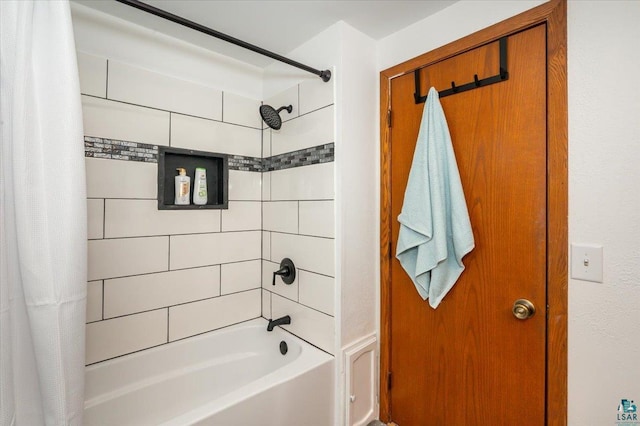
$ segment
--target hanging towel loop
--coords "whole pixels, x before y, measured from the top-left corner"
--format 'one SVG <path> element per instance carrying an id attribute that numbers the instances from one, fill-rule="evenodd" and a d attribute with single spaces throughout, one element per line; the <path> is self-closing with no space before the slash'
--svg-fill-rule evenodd
<path id="1" fill-rule="evenodd" d="M 436 308 L 455 283 L 464 270 L 462 258 L 474 248 L 474 239 L 465 198 L 446 119 L 435 88 L 431 88 L 424 109 L 418 137 L 406 188 L 401 212 L 398 218 L 400 225 L 395 256 L 409 276 L 419 294 L 424 300 L 428 299 L 431 307 Z"/>

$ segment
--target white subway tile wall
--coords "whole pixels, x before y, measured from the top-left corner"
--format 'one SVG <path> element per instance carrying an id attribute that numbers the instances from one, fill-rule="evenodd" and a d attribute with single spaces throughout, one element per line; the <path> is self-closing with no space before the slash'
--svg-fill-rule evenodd
<path id="1" fill-rule="evenodd" d="M 267 319 L 272 319 L 271 312 L 271 297 L 272 293 L 268 291 L 264 290 L 262 290 L 262 316 L 266 318 Z"/>
<path id="2" fill-rule="evenodd" d="M 263 104 L 269 105 L 276 109 L 276 110 L 283 106 L 292 106 L 292 111 L 290 114 L 285 110 L 281 111 L 280 115 L 284 123 L 299 116 L 298 99 L 298 94 L 299 88 L 297 84 L 265 100 Z M 326 105 L 333 103 L 333 101 L 326 103 Z M 333 86 L 331 83 L 329 86 Z M 266 125 L 262 126 L 266 128 Z"/>
<path id="3" fill-rule="evenodd" d="M 220 296 L 220 265 L 215 266 L 188 269 L 105 280 L 104 287 L 104 315 L 105 319 L 137 313 L 189 302 Z"/>
<path id="4" fill-rule="evenodd" d="M 312 113 L 303 115 L 282 125 L 281 130 L 271 130 L 271 156 L 299 150 L 305 148 L 331 143 L 335 141 L 334 132 L 334 110 L 333 106 L 328 106 Z"/>
<path id="5" fill-rule="evenodd" d="M 270 194 L 272 201 L 287 200 L 330 200 L 334 199 L 334 165 L 332 161 L 327 163 L 318 164 L 302 167 L 291 168 L 270 172 L 271 188 Z"/>
<path id="6" fill-rule="evenodd" d="M 292 316 L 292 325 L 284 327 L 329 353 L 334 353 L 335 239 L 333 144 L 335 140 L 333 84 L 301 83 L 265 101 L 275 107 L 292 104 L 293 113 L 281 112 L 284 127 L 279 131 L 265 130 L 257 110 L 262 102 L 81 52 L 79 59 L 86 136 L 151 145 L 154 150 L 161 145 L 229 154 L 239 166 L 229 172 L 229 208 L 225 210 L 157 210 L 157 165 L 154 158 L 147 162 L 90 157 L 90 152 L 98 153 L 102 139 L 92 139 L 87 144 L 88 248 L 87 365 L 259 317 Z M 278 277 L 272 286 L 273 273 L 284 256 L 293 259 L 298 269 L 297 279 L 289 286 Z"/>
<path id="7" fill-rule="evenodd" d="M 83 113 L 83 123 L 85 136 L 93 136 L 111 139 L 145 143 L 156 145 L 169 145 L 169 138 L 170 116 L 169 112 L 133 105 L 111 100 L 82 95 Z"/>
<path id="8" fill-rule="evenodd" d="M 105 199 L 105 238 L 115 238 L 145 236 L 220 232 L 220 210 L 198 210 L 190 211 L 188 219 L 184 215 L 185 211 L 169 210 L 158 210 L 157 200 Z"/>
<path id="9" fill-rule="evenodd" d="M 87 196 L 91 198 L 146 199 L 157 200 L 157 164 L 151 163 L 112 160 L 95 158 L 85 158 L 85 164 L 87 184 Z"/>
<path id="10" fill-rule="evenodd" d="M 317 110 L 333 103 L 334 95 L 333 91 L 335 87 L 331 84 L 327 84 L 319 79 L 309 79 L 299 85 L 299 110 L 301 115 Z"/>
<path id="11" fill-rule="evenodd" d="M 298 268 L 305 270 L 319 273 L 330 276 L 334 276 L 334 239 L 273 232 L 271 236 L 271 260 L 279 262 L 282 258 L 287 257 L 292 259 Z"/>
<path id="12" fill-rule="evenodd" d="M 262 122 L 259 113 L 260 101 L 240 96 L 228 92 L 223 94 L 223 122 L 261 129 L 262 127 Z"/>
<path id="13" fill-rule="evenodd" d="M 262 173 L 262 199 L 265 200 L 270 200 L 271 198 L 271 172 L 266 172 L 268 173 Z"/>
<path id="14" fill-rule="evenodd" d="M 176 78 L 164 75 L 115 61 L 109 61 L 108 74 L 108 87 L 107 98 L 148 107 L 216 120 L 222 120 L 222 91 Z"/>
<path id="15" fill-rule="evenodd" d="M 229 210 L 157 210 L 157 165 L 154 158 L 151 162 L 90 157 L 89 153 L 98 153 L 101 141 L 96 139 L 87 149 L 88 261 L 87 340 L 86 363 L 91 364 L 261 316 L 262 173 L 229 170 Z M 262 146 L 262 126 L 258 111 L 260 101 L 249 99 L 91 55 L 79 54 L 79 64 L 86 136 L 147 144 L 154 148 L 161 145 L 254 157 L 260 162 Z"/>
<path id="16" fill-rule="evenodd" d="M 268 129 L 263 129 L 262 142 L 262 156 L 263 158 L 267 158 L 271 156 L 271 129 L 267 128 Z"/>
<path id="17" fill-rule="evenodd" d="M 299 297 L 298 291 L 299 275 L 299 269 L 297 272 L 296 277 L 291 284 L 286 284 L 280 276 L 276 276 L 274 281 L 273 278 L 273 273 L 280 268 L 280 262 L 272 262 L 264 260 L 262 262 L 262 286 L 264 289 L 294 301 L 298 301 Z"/>
<path id="18" fill-rule="evenodd" d="M 290 324 L 282 327 L 299 336 L 302 336 L 315 345 L 329 353 L 334 353 L 335 325 L 334 317 L 312 309 L 276 294 L 272 294 L 272 314 L 273 318 L 279 318 L 286 315 L 290 315 L 292 320 Z"/>
<path id="19" fill-rule="evenodd" d="M 270 259 L 271 257 L 270 252 L 271 254 L 271 238 L 270 240 L 271 233 L 269 232 L 262 232 L 262 259 Z"/>
<path id="20" fill-rule="evenodd" d="M 88 279 L 93 280 L 157 272 L 168 270 L 169 250 L 169 237 L 152 237 L 88 240 Z"/>
<path id="21" fill-rule="evenodd" d="M 104 224 L 104 199 L 87 199 L 87 211 L 88 225 L 87 229 L 88 233 L 88 239 L 99 239 L 103 238 Z"/>
<path id="22" fill-rule="evenodd" d="M 317 236 L 333 238 L 335 225 L 334 201 L 300 201 L 299 206 L 299 233 L 305 235 Z"/>
<path id="23" fill-rule="evenodd" d="M 299 274 L 299 299 L 300 303 L 330 315 L 334 315 L 334 292 L 335 279 L 330 277 L 301 270 Z"/>
<path id="24" fill-rule="evenodd" d="M 260 201 L 262 188 L 261 173 L 240 171 L 234 170 L 229 170 L 229 201 Z"/>
<path id="25" fill-rule="evenodd" d="M 169 324 L 169 341 L 177 340 L 243 321 L 249 318 L 259 317 L 261 312 L 261 293 L 260 289 L 246 291 L 186 304 L 170 307 L 169 314 L 171 320 Z"/>
<path id="26" fill-rule="evenodd" d="M 290 168 L 285 161 L 283 167 L 263 172 L 262 249 L 262 315 L 267 319 L 290 315 L 293 323 L 282 327 L 330 353 L 335 353 L 335 322 L 334 318 L 335 282 L 335 260 L 334 166 L 332 161 L 316 164 Z M 264 145 L 265 158 L 313 147 L 335 143 L 334 128 L 333 84 L 305 82 L 272 97 L 264 102 L 276 108 L 285 105 L 293 104 L 293 113 L 280 112 L 284 122 L 280 131 L 265 130 L 265 137 L 270 136 L 270 143 Z M 297 269 L 296 280 L 290 285 L 285 284 L 280 277 L 276 277 L 276 286 L 272 285 L 273 274 L 284 257 L 292 259 Z"/>
<path id="27" fill-rule="evenodd" d="M 246 231 L 242 232 L 228 232 L 204 234 L 179 235 L 171 236 L 170 263 L 171 269 L 180 269 L 249 260 L 259 259 L 261 247 L 261 231 Z"/>
<path id="28" fill-rule="evenodd" d="M 171 118 L 171 146 L 175 147 L 220 153 L 241 155 L 261 158 L 261 130 L 236 125 L 232 124 L 172 113 Z"/>
<path id="29" fill-rule="evenodd" d="M 259 288 L 261 287 L 261 262 L 259 259 L 245 262 L 230 263 L 222 265 L 221 278 L 221 293 L 224 295 Z"/>
<path id="30" fill-rule="evenodd" d="M 167 343 L 168 309 L 161 309 L 112 319 L 90 323 L 86 325 L 86 363 L 90 364 L 133 352 Z"/>
<path id="31" fill-rule="evenodd" d="M 80 52 L 78 52 L 77 57 L 79 72 L 81 92 L 84 94 L 104 98 L 106 97 L 106 87 L 107 61 L 106 59 Z"/>
<path id="32" fill-rule="evenodd" d="M 230 201 L 228 205 L 228 209 L 222 211 L 222 231 L 226 232 L 230 231 L 253 230 L 261 230 L 261 202 L 243 201 Z"/>
<path id="33" fill-rule="evenodd" d="M 263 229 L 267 231 L 275 231 L 287 233 L 298 233 L 298 201 L 278 201 L 274 202 L 263 202 Z"/>
<path id="34" fill-rule="evenodd" d="M 86 308 L 87 314 L 86 323 L 103 320 L 102 309 L 103 311 L 103 280 L 93 281 L 88 282 L 87 295 L 87 303 Z"/>

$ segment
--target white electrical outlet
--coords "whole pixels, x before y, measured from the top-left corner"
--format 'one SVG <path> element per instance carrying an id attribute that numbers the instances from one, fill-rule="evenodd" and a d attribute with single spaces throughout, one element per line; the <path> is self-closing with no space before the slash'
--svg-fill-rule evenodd
<path id="1" fill-rule="evenodd" d="M 603 283 L 603 246 L 592 244 L 571 244 L 571 278 L 588 281 Z"/>

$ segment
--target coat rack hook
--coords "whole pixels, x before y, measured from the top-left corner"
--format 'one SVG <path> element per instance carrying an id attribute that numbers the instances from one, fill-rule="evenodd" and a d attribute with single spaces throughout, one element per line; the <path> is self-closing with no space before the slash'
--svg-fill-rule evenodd
<path id="1" fill-rule="evenodd" d="M 500 63 L 499 68 L 499 73 L 495 75 L 479 79 L 477 74 L 474 74 L 474 78 L 472 82 L 462 84 L 457 86 L 455 81 L 451 81 L 451 87 L 438 92 L 440 98 L 486 86 L 498 83 L 503 82 L 509 79 L 508 62 L 507 41 L 508 37 L 499 38 Z M 414 99 L 416 104 L 422 103 L 426 101 L 427 95 L 421 95 L 419 69 L 414 69 L 415 86 Z"/>
<path id="2" fill-rule="evenodd" d="M 422 98 L 421 93 L 420 82 L 420 78 L 419 69 L 414 70 L 415 87 L 414 98 L 416 104 L 421 103 Z"/>

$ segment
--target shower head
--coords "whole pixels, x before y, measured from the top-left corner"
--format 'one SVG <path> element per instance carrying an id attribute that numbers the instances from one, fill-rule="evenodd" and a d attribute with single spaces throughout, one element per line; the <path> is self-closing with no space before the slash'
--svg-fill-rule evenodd
<path id="1" fill-rule="evenodd" d="M 271 128 L 276 130 L 280 129 L 282 124 L 282 120 L 279 114 L 281 110 L 285 110 L 289 113 L 293 112 L 292 111 L 292 105 L 287 106 L 283 106 L 276 110 L 269 105 L 262 105 L 259 109 L 262 118 L 265 123 Z"/>

